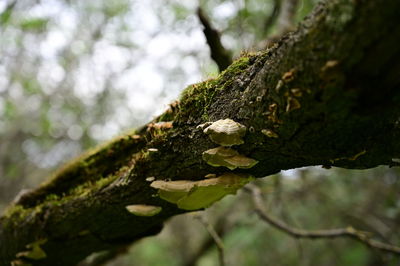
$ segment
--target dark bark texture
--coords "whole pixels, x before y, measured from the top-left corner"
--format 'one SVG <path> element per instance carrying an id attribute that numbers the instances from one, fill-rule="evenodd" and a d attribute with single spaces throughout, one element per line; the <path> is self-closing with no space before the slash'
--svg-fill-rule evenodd
<path id="1" fill-rule="evenodd" d="M 202 161 L 202 152 L 217 146 L 197 126 L 208 121 L 230 118 L 245 125 L 248 131 L 244 138 L 245 143 L 236 147 L 239 153 L 260 161 L 257 165 L 249 169 L 234 170 L 233 172 L 250 174 L 256 177 L 264 177 L 285 169 L 315 165 L 333 166 L 355 169 L 371 168 L 380 165 L 398 166 L 400 155 L 400 44 L 400 0 L 330 0 L 319 4 L 310 16 L 304 20 L 296 31 L 288 34 L 268 50 L 260 53 L 244 55 L 217 77 L 188 87 L 179 101 L 173 103 L 165 113 L 138 131 L 121 137 L 71 162 L 40 187 L 20 197 L 0 219 L 0 265 L 7 265 L 25 262 L 34 265 L 74 265 L 93 252 L 117 249 L 146 236 L 157 234 L 166 219 L 184 211 L 158 197 L 145 178 L 152 177 L 158 180 L 198 180 L 211 173 L 218 175 L 229 171 L 222 167 L 213 167 Z M 149 204 L 163 207 L 161 213 L 152 217 L 138 217 L 126 211 L 125 206 L 131 204 Z M 31 256 L 36 247 L 43 250 L 46 256 Z"/>

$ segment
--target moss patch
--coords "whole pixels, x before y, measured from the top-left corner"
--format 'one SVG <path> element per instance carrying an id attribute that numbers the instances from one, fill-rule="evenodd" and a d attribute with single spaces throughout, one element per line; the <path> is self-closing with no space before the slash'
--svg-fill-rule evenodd
<path id="1" fill-rule="evenodd" d="M 91 150 L 68 163 L 52 176 L 49 181 L 33 192 L 23 196 L 18 203 L 26 207 L 32 207 L 46 199 L 47 195 L 52 194 L 62 196 L 69 193 L 68 190 L 72 187 L 86 186 L 87 183 L 96 183 L 97 181 L 104 182 L 104 177 L 112 175 L 118 168 L 126 164 L 130 159 L 133 154 L 141 150 L 145 144 L 145 140 L 133 132 L 114 139 L 107 143 Z"/>
<path id="2" fill-rule="evenodd" d="M 239 58 L 229 67 L 214 79 L 209 79 L 203 82 L 194 84 L 187 87 L 183 92 L 181 96 L 179 113 L 176 119 L 178 122 L 183 121 L 192 115 L 200 116 L 203 121 L 208 121 L 209 113 L 208 115 L 208 110 L 216 93 L 225 89 L 233 84 L 237 76 L 247 69 L 250 65 L 252 55 L 248 56 L 243 56 Z"/>

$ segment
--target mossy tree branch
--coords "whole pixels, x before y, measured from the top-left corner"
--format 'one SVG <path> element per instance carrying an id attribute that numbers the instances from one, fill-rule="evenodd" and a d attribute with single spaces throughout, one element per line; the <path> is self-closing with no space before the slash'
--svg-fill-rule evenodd
<path id="1" fill-rule="evenodd" d="M 211 173 L 217 175 L 230 171 L 221 167 L 213 167 L 202 161 L 202 152 L 216 146 L 197 126 L 204 122 L 230 118 L 248 127 L 244 145 L 236 146 L 239 153 L 260 161 L 257 165 L 249 169 L 236 170 L 232 172 L 250 174 L 256 177 L 263 177 L 285 169 L 314 165 L 332 166 L 361 169 L 383 165 L 398 166 L 400 156 L 400 104 L 400 50 L 397 43 L 400 38 L 399 0 L 364 1 L 360 0 L 331 0 L 320 4 L 295 32 L 288 35 L 270 49 L 261 53 L 244 55 L 216 78 L 191 86 L 185 90 L 180 101 L 173 104 L 164 114 L 135 133 L 128 134 L 78 159 L 59 172 L 46 184 L 20 198 L 0 219 L 0 265 L 9 265 L 11 261 L 24 261 L 34 265 L 74 265 L 95 251 L 111 249 L 131 243 L 140 238 L 158 233 L 165 219 L 184 211 L 156 196 L 147 179 L 198 180 Z M 128 212 L 124 207 L 132 204 L 143 204 L 160 206 L 164 209 L 154 217 L 138 217 Z"/>

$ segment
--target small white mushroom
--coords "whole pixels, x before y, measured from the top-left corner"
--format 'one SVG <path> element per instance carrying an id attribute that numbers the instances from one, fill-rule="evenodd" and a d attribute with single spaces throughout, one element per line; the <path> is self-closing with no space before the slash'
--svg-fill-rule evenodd
<path id="1" fill-rule="evenodd" d="M 149 182 L 151 182 L 155 180 L 155 177 L 153 176 L 149 177 L 148 176 L 145 180 Z"/>
<path id="2" fill-rule="evenodd" d="M 129 205 L 125 207 L 129 212 L 137 216 L 144 216 L 146 217 L 153 216 L 159 213 L 162 209 L 162 207 L 149 205 L 137 204 L 135 205 Z"/>
<path id="3" fill-rule="evenodd" d="M 262 128 L 261 133 L 267 136 L 268 137 L 273 138 L 277 138 L 279 137 L 278 134 L 273 131 L 269 129 L 263 129 Z"/>
<path id="4" fill-rule="evenodd" d="M 243 138 L 246 132 L 246 127 L 243 125 L 230 119 L 226 119 L 222 120 L 219 120 L 211 124 L 211 125 L 204 129 L 204 133 L 208 134 L 212 141 L 223 146 L 239 145 L 244 143 Z"/>

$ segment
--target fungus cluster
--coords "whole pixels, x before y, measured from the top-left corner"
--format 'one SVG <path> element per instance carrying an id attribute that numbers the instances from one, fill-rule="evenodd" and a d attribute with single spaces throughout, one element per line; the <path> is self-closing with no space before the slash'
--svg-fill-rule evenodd
<path id="1" fill-rule="evenodd" d="M 254 178 L 247 174 L 225 173 L 217 177 L 214 173 L 210 173 L 202 180 L 197 181 L 187 180 L 166 181 L 149 179 L 148 181 L 153 181 L 150 186 L 158 190 L 159 197 L 171 203 L 176 204 L 178 208 L 186 210 L 196 210 L 205 208 L 229 194 L 234 194 L 243 186 Z M 225 119 L 210 123 L 203 124 L 196 127 L 202 129 L 206 127 L 203 132 L 209 135 L 210 139 L 221 146 L 204 151 L 201 158 L 210 165 L 216 167 L 222 166 L 232 170 L 239 168 L 247 169 L 253 167 L 258 161 L 240 154 L 230 146 L 239 145 L 244 143 L 243 138 L 246 133 L 246 128 L 245 126 L 230 119 Z M 126 207 L 128 211 L 141 216 L 149 216 L 154 215 L 161 211 L 161 207 L 142 205 L 132 205 Z"/>
<path id="2" fill-rule="evenodd" d="M 221 145 L 219 147 L 207 150 L 202 155 L 204 161 L 205 161 L 210 165 L 216 167 L 222 166 L 233 170 L 237 168 L 245 168 L 245 169 L 253 167 L 258 161 L 239 154 L 238 152 L 230 147 L 234 145 L 239 145 L 244 143 L 243 138 L 246 133 L 246 127 L 243 125 L 230 119 L 225 119 L 223 120 L 219 120 L 211 124 L 211 125 L 204 129 L 204 133 L 209 135 L 210 139 L 214 142 Z"/>

